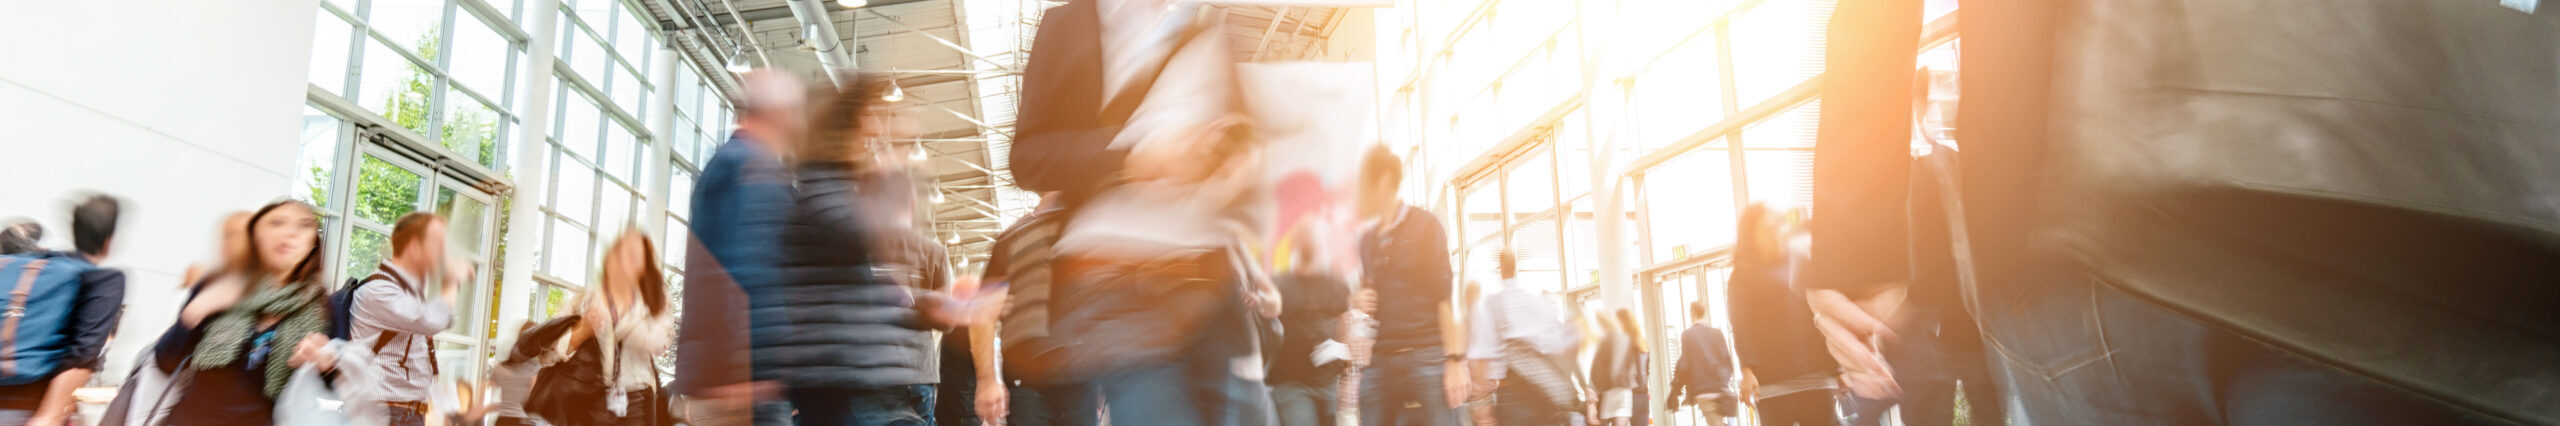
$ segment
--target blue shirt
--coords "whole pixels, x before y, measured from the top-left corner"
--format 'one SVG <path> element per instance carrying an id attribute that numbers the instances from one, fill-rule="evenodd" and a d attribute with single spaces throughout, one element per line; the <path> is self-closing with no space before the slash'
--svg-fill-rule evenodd
<path id="1" fill-rule="evenodd" d="M 686 282 L 697 286 L 730 281 L 748 299 L 743 314 L 746 324 L 717 326 L 732 333 L 749 331 L 779 331 L 767 325 L 785 325 L 787 319 L 745 314 L 780 303 L 774 291 L 782 285 L 780 275 L 784 251 L 783 237 L 794 203 L 795 192 L 790 175 L 778 154 L 749 139 L 755 137 L 742 131 L 734 133 L 705 164 L 693 192 L 691 229 L 699 250 L 708 254 L 718 265 L 689 265 Z M 757 342 L 780 341 L 774 332 L 748 332 L 748 345 L 720 344 L 727 350 L 743 350 Z M 699 342 L 698 338 L 715 338 L 719 336 L 690 336 L 685 340 Z M 686 329 L 712 335 L 717 331 Z"/>

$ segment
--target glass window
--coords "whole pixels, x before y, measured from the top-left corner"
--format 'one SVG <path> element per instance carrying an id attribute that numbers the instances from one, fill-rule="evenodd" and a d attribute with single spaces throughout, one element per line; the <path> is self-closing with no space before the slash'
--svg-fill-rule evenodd
<path id="1" fill-rule="evenodd" d="M 358 204 L 355 208 L 355 216 L 381 224 L 393 224 L 399 217 L 416 209 L 422 193 L 423 178 L 419 174 L 367 154 L 362 160 L 359 179 L 354 190 L 358 195 Z"/>
<path id="2" fill-rule="evenodd" d="M 353 227 L 346 239 L 348 246 L 342 267 L 343 275 L 353 275 L 362 274 L 377 268 L 380 261 L 388 257 L 389 237 L 385 234 L 366 227 Z"/>
<path id="3" fill-rule="evenodd" d="M 548 273 L 554 277 L 576 284 L 584 284 L 588 273 L 587 269 L 588 235 L 586 230 L 574 224 L 565 221 L 555 220 L 552 224 L 549 246 Z"/>
<path id="4" fill-rule="evenodd" d="M 309 202 L 323 210 L 330 210 L 330 187 L 337 170 L 336 155 L 343 133 L 343 121 L 317 108 L 306 106 L 303 113 L 303 126 L 300 138 L 299 157 L 296 164 L 297 176 L 294 196 Z"/>
<path id="5" fill-rule="evenodd" d="M 1637 78 L 1629 93 L 1631 105 L 1624 110 L 1633 126 L 1635 144 L 1645 148 L 1664 146 L 1688 136 L 1722 119 L 1724 115 L 1713 37 L 1703 35 L 1667 53 L 1654 63 L 1650 70 Z"/>
<path id="6" fill-rule="evenodd" d="M 415 53 L 432 61 L 438 49 L 438 33 L 442 27 L 445 7 L 445 0 L 370 0 L 370 15 L 366 20 L 370 28 L 392 41 L 396 45 L 409 48 Z"/>
<path id="7" fill-rule="evenodd" d="M 576 44 L 569 58 L 570 68 L 591 83 L 602 84 L 609 68 L 611 54 L 601 42 L 583 31 L 572 31 L 570 39 L 562 41 L 566 44 Z"/>
<path id="8" fill-rule="evenodd" d="M 1732 37 L 1736 40 L 1758 40 L 1732 44 L 1737 99 L 1740 106 L 1747 107 L 1803 82 L 1822 71 L 1823 33 L 1828 14 L 1817 13 L 1809 2 L 1765 2 L 1733 20 Z"/>
<path id="9" fill-rule="evenodd" d="M 466 13 L 457 12 L 459 17 L 453 25 L 456 30 L 450 71 L 459 84 L 494 99 L 503 99 L 508 90 L 507 78 L 514 54 L 512 43 L 481 21 Z"/>
<path id="10" fill-rule="evenodd" d="M 665 263 L 676 268 L 686 268 L 686 251 L 690 245 L 689 225 L 680 220 L 671 219 L 666 222 L 665 238 L 661 245 Z"/>
<path id="11" fill-rule="evenodd" d="M 477 258 L 486 251 L 484 242 L 488 234 L 489 214 L 489 206 L 479 200 L 461 196 L 451 188 L 440 188 L 438 201 L 435 210 L 438 215 L 446 219 L 448 240 L 451 246 L 460 250 L 454 252 L 468 258 Z"/>
<path id="12" fill-rule="evenodd" d="M 692 172 L 679 168 L 671 168 L 668 195 L 668 203 L 670 214 L 680 218 L 689 218 L 689 211 L 692 201 L 692 193 L 694 189 L 695 176 Z"/>
<path id="13" fill-rule="evenodd" d="M 1726 153 L 1719 149 L 1703 149 L 1685 154 L 1647 171 L 1644 179 L 1646 211 L 1640 212 L 1648 219 L 1654 263 L 1674 261 L 1733 243 L 1737 226 L 1733 201 L 1731 170 Z"/>
<path id="14" fill-rule="evenodd" d="M 1560 291 L 1584 284 L 1579 280 L 1568 282 L 1563 274 L 1562 255 L 1557 229 L 1552 220 L 1539 220 L 1526 223 L 1511 235 L 1513 252 L 1516 258 L 1520 281 L 1533 288 Z"/>
<path id="15" fill-rule="evenodd" d="M 312 43 L 312 55 L 308 71 L 308 82 L 332 93 L 344 94 L 348 77 L 349 55 L 353 32 L 353 26 L 325 9 L 316 14 L 314 36 Z"/>
<path id="16" fill-rule="evenodd" d="M 615 47 L 627 57 L 631 59 L 635 68 L 644 64 L 638 58 L 655 48 L 651 44 L 651 32 L 640 19 L 640 13 L 625 7 L 617 13 L 614 41 Z"/>
<path id="17" fill-rule="evenodd" d="M 625 187 L 607 182 L 600 191 L 601 201 L 595 206 L 598 210 L 597 229 L 602 230 L 599 234 L 610 236 L 619 234 L 624 227 L 634 225 L 631 220 L 635 196 Z"/>
<path id="18" fill-rule="evenodd" d="M 625 182 L 636 182 L 633 171 L 634 159 L 638 145 L 630 129 L 622 125 L 619 120 L 608 120 L 605 130 L 606 137 L 599 166 L 605 172 Z"/>
<path id="19" fill-rule="evenodd" d="M 449 91 L 446 98 L 446 110 L 440 136 L 442 146 L 468 160 L 487 167 L 495 168 L 495 151 L 498 145 L 500 116 L 491 107 L 459 91 Z"/>
<path id="20" fill-rule="evenodd" d="M 572 87 L 563 86 L 563 111 L 558 141 L 561 146 L 583 158 L 591 159 L 596 158 L 594 150 L 599 142 L 598 134 L 601 130 L 599 107 L 582 92 Z"/>
<path id="21" fill-rule="evenodd" d="M 393 49 L 377 40 L 370 40 L 363 59 L 361 85 L 358 89 L 358 103 L 399 125 L 423 136 L 431 137 L 428 119 L 435 78 L 425 67 L 407 60 Z"/>
<path id="22" fill-rule="evenodd" d="M 1549 209 L 1556 205 L 1555 180 L 1552 149 L 1542 149 L 1538 153 L 1514 160 L 1516 165 L 1507 173 L 1510 211 L 1514 216 L 1525 216 Z"/>
<path id="23" fill-rule="evenodd" d="M 552 205 L 554 211 L 570 220 L 583 224 L 589 223 L 595 207 L 596 178 L 592 169 L 563 156 L 557 166 L 559 176 L 555 199 Z"/>
<path id="24" fill-rule="evenodd" d="M 1505 224 L 1502 214 L 1499 191 L 1485 189 L 1493 187 L 1494 181 L 1487 180 L 1481 187 L 1463 196 L 1465 244 L 1470 244 L 1493 236 L 1502 230 Z"/>
<path id="25" fill-rule="evenodd" d="M 622 110 L 636 118 L 646 119 L 643 106 L 646 100 L 647 89 L 643 79 L 638 74 L 625 72 L 612 72 L 613 81 L 611 85 L 611 97 Z M 616 70 L 622 69 L 616 66 Z"/>
<path id="26" fill-rule="evenodd" d="M 1748 163 L 1750 194 L 1753 200 L 1769 202 L 1781 206 L 1810 206 L 1812 186 L 1812 147 L 1816 138 L 1819 106 L 1818 102 L 1793 109 L 1761 122 L 1755 123 L 1742 132 L 1745 147 L 1762 148 L 1785 148 L 1789 150 L 1769 150 L 1747 151 L 1745 158 Z"/>

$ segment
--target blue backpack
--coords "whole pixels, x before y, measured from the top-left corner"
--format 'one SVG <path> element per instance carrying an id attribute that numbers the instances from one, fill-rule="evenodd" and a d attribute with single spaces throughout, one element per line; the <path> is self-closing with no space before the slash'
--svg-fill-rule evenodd
<path id="1" fill-rule="evenodd" d="M 69 349 L 67 328 L 71 311 L 85 273 L 97 267 L 73 254 L 57 252 L 0 256 L 0 289 L 7 289 L 5 310 L 0 310 L 0 385 L 20 385 L 33 383 L 48 377 L 60 368 L 60 359 Z"/>

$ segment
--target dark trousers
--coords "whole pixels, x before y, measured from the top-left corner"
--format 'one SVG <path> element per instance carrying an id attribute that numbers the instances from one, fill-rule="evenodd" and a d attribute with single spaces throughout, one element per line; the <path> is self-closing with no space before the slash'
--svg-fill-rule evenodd
<path id="1" fill-rule="evenodd" d="M 1554 426 L 1566 424 L 1567 420 L 1566 416 L 1567 410 L 1554 406 L 1532 385 L 1523 380 L 1502 380 L 1495 391 L 1495 416 L 1499 425 L 1506 426 Z"/>
<path id="2" fill-rule="evenodd" d="M 1273 403 L 1280 426 L 1334 426 L 1339 408 L 1337 386 L 1338 380 L 1327 379 L 1306 383 L 1274 383 L 1271 387 Z"/>
<path id="3" fill-rule="evenodd" d="M 2028 422 L 2044 423 L 2095 424 L 2303 425 L 2508 424 L 2443 404 L 2356 374 L 2306 360 L 2086 279 L 2058 279 L 2044 289 L 2008 302 L 2022 310 L 1985 317 L 1984 325 L 1991 342 L 2005 347 L 1995 372 L 2019 404 L 2016 408 Z M 1975 401 L 1973 411 L 1993 406 Z"/>
<path id="4" fill-rule="evenodd" d="M 1821 390 L 1810 390 L 1792 394 L 1762 399 L 1757 405 L 1761 426 L 1833 426 L 1841 424 L 1835 407 L 1836 400 L 1832 392 Z"/>
<path id="5" fill-rule="evenodd" d="M 911 385 L 905 386 L 874 388 L 834 388 L 792 389 L 787 392 L 791 405 L 799 411 L 797 424 L 817 426 L 922 426 L 934 424 L 933 406 L 935 399 L 934 385 Z"/>
<path id="6" fill-rule="evenodd" d="M 976 395 L 976 385 L 974 377 L 956 376 L 946 370 L 944 383 L 936 387 L 935 403 L 933 407 L 935 423 L 940 425 L 957 426 L 979 426 L 983 424 L 975 409 Z"/>
<path id="7" fill-rule="evenodd" d="M 1012 387 L 1008 398 L 1009 410 L 1006 423 L 1011 426 L 1097 426 L 1102 422 L 1099 415 L 1100 403 L 1091 385 L 1079 383 L 1075 384 L 1025 384 Z"/>
<path id="8" fill-rule="evenodd" d="M 1445 353 L 1441 347 L 1435 345 L 1375 355 L 1361 376 L 1360 410 L 1363 426 L 1458 426 L 1458 410 L 1448 406 L 1443 385 Z"/>

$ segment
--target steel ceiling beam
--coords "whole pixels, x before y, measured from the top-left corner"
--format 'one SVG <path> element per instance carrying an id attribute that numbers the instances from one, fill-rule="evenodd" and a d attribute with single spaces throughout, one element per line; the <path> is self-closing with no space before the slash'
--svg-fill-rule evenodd
<path id="1" fill-rule="evenodd" d="M 957 43 L 916 27 L 908 25 L 896 19 L 881 13 L 871 8 L 867 7 L 861 10 L 900 28 L 928 38 L 967 57 L 979 60 L 995 66 L 994 68 L 1011 71 L 1019 71 L 1008 65 L 1000 63 L 984 56 L 980 55 Z"/>

